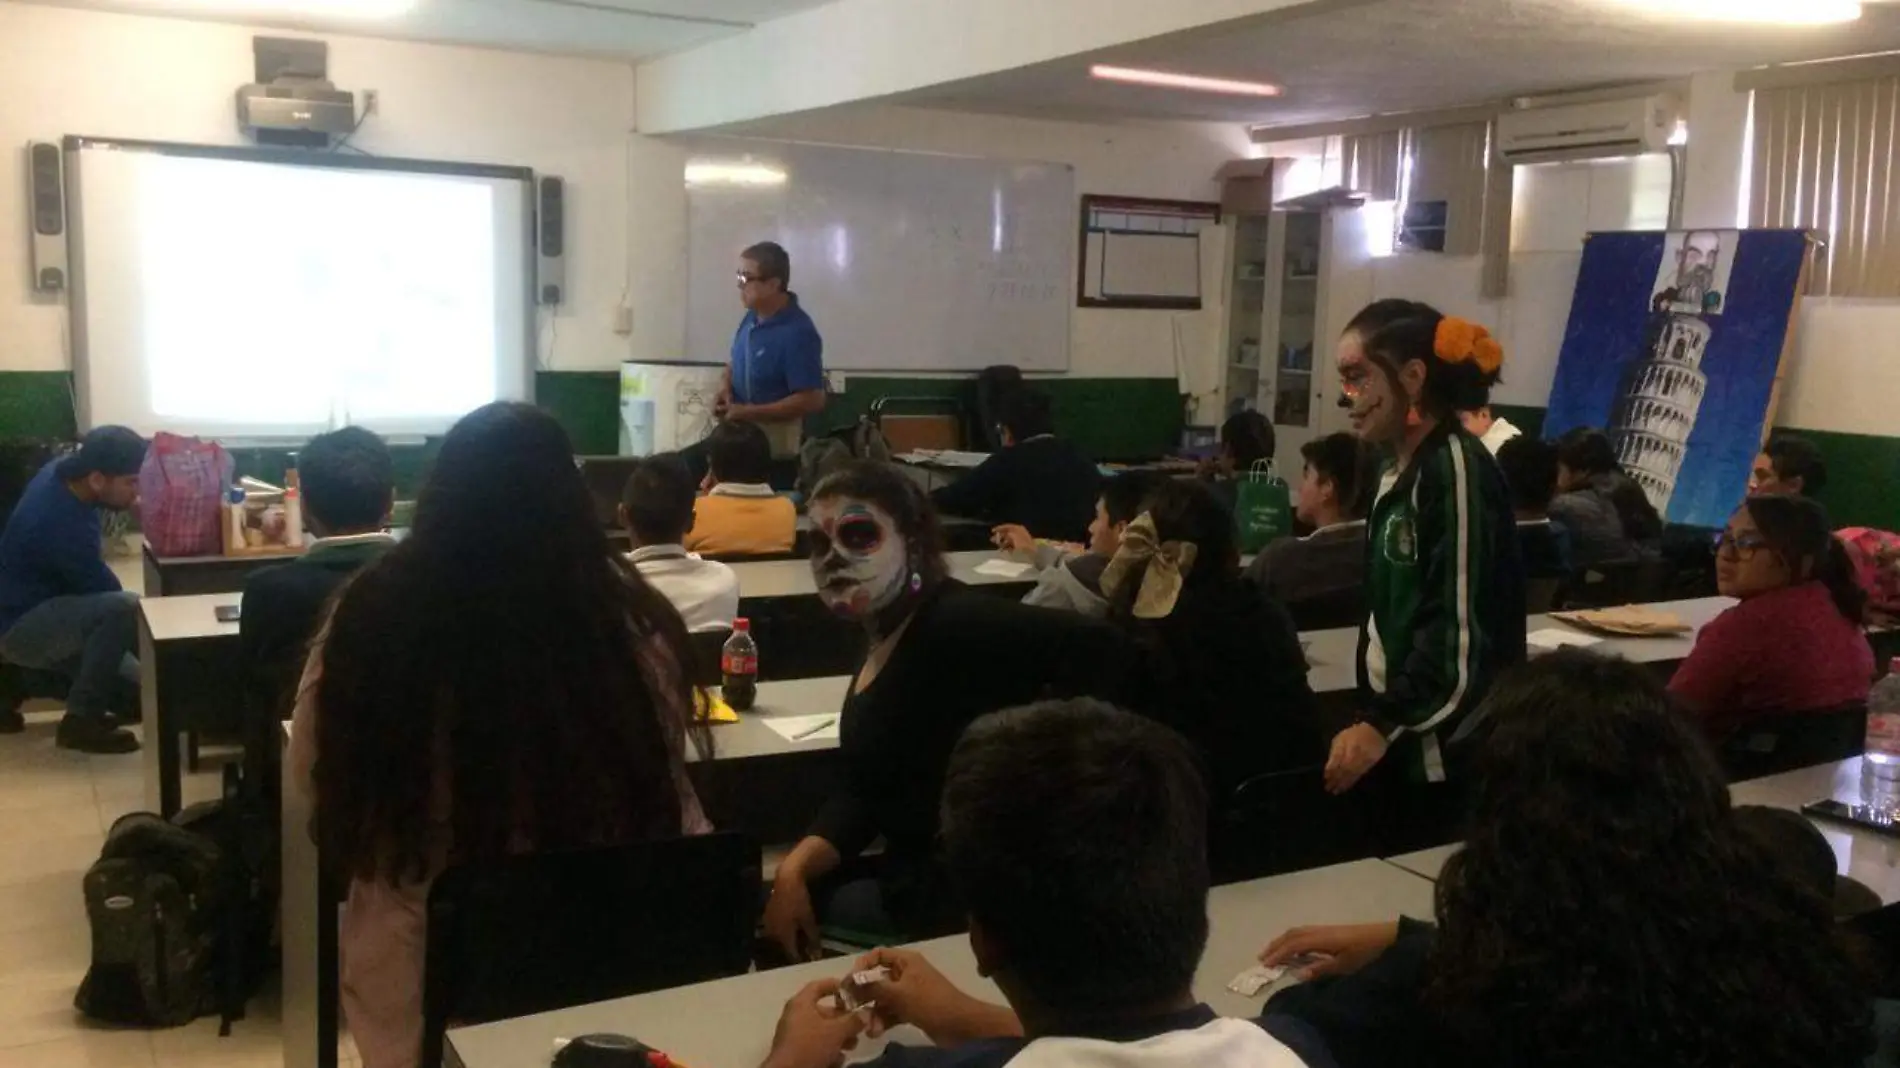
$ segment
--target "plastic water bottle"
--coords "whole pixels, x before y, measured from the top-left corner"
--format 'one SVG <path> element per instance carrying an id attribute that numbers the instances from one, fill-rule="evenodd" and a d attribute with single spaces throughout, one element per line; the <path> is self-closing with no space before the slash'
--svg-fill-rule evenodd
<path id="1" fill-rule="evenodd" d="M 1868 715 L 1862 771 L 1863 803 L 1884 812 L 1900 813 L 1900 658 L 1894 658 L 1888 675 L 1872 688 L 1868 700 Z"/>
<path id="2" fill-rule="evenodd" d="M 733 632 L 722 648 L 722 695 L 727 704 L 736 711 L 743 712 L 752 709 L 757 695 L 758 650 L 750 631 L 748 618 L 734 619 Z"/>

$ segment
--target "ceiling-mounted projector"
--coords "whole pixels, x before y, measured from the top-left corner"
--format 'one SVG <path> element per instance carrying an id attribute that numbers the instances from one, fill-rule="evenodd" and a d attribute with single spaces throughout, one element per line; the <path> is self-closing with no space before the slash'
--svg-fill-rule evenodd
<path id="1" fill-rule="evenodd" d="M 355 97 L 352 93 L 335 89 L 329 82 L 300 81 L 293 84 L 250 84 L 240 87 L 236 94 L 238 121 L 245 132 L 261 143 L 309 147 L 327 147 L 332 137 L 341 137 L 351 133 L 356 121 Z"/>

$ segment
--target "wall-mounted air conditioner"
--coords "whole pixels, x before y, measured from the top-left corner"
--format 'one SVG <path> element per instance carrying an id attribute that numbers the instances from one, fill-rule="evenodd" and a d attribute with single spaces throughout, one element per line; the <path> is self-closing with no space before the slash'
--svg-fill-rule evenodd
<path id="1" fill-rule="evenodd" d="M 1679 104 L 1671 97 L 1660 95 L 1605 102 L 1528 108 L 1502 113 L 1497 120 L 1497 155 L 1508 163 L 1517 164 L 1633 155 L 1665 151 L 1679 114 Z"/>

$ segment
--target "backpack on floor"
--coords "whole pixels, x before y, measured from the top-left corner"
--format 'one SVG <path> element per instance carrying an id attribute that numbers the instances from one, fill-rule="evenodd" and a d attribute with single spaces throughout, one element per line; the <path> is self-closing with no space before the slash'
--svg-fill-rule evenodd
<path id="1" fill-rule="evenodd" d="M 150 813 L 132 813 L 114 822 L 100 856 L 84 876 L 83 887 L 92 940 L 92 962 L 74 997 L 75 1008 L 92 1019 L 125 1026 L 175 1027 L 212 1012 L 222 1015 L 221 1034 L 244 1013 L 244 1005 L 262 980 L 270 922 L 262 907 L 255 850 L 247 845 L 242 809 L 227 799 L 191 806 L 169 821 Z"/>

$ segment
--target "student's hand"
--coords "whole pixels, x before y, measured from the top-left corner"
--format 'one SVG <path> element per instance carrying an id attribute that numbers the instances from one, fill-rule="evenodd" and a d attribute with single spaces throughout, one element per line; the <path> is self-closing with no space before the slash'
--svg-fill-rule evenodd
<path id="1" fill-rule="evenodd" d="M 978 1039 L 1021 1035 L 1021 1024 L 1011 1009 L 978 1000 L 957 988 L 920 954 L 908 950 L 878 949 L 858 959 L 854 972 L 881 966 L 891 973 L 887 980 L 862 989 L 863 996 L 875 1002 L 866 1034 L 876 1038 L 892 1027 L 906 1023 L 919 1029 L 937 1046 L 946 1048 Z"/>
<path id="2" fill-rule="evenodd" d="M 864 1024 L 860 1014 L 846 1011 L 824 1002 L 838 990 L 836 981 L 818 980 L 807 985 L 791 998 L 784 1007 L 774 1036 L 772 1049 L 762 1068 L 834 1068 L 844 1063 L 844 1054 L 855 1046 Z"/>
<path id="3" fill-rule="evenodd" d="M 1292 929 L 1279 936 L 1259 954 L 1262 965 L 1290 967 L 1303 980 L 1354 973 L 1375 959 L 1397 940 L 1399 924 L 1393 921 L 1384 923 L 1301 927 Z"/>
<path id="4" fill-rule="evenodd" d="M 1382 759 L 1388 748 L 1387 740 L 1370 724 L 1358 723 L 1340 732 L 1333 740 L 1324 773 L 1325 787 L 1330 793 L 1341 794 L 1349 790 Z"/>
<path id="5" fill-rule="evenodd" d="M 781 871 L 766 905 L 762 922 L 766 937 L 781 948 L 788 960 L 796 962 L 815 960 L 821 956 L 820 931 L 807 886 L 802 878 Z"/>
<path id="6" fill-rule="evenodd" d="M 1014 552 L 1032 552 L 1035 547 L 1035 538 L 1025 527 L 1015 524 L 1001 524 L 992 529 L 992 542 L 998 549 Z"/>
<path id="7" fill-rule="evenodd" d="M 720 390 L 715 399 L 713 406 L 714 418 L 725 419 L 732 404 L 733 397 L 729 387 Z"/>

